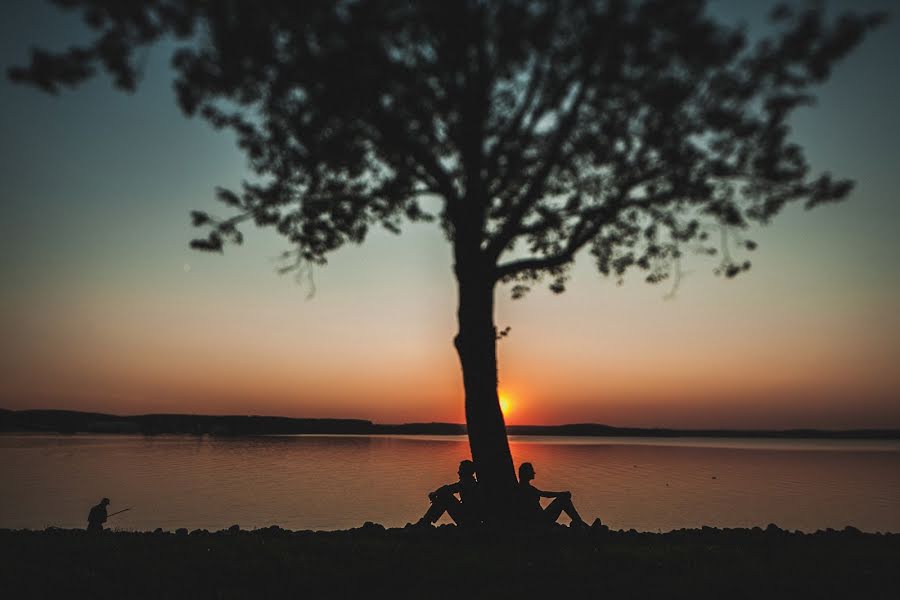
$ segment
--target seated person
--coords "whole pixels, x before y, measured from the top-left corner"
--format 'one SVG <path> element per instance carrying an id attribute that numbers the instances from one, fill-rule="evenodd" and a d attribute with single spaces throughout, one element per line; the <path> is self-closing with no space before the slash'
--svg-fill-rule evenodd
<path id="1" fill-rule="evenodd" d="M 480 514 L 478 482 L 475 477 L 475 466 L 471 460 L 464 460 L 460 462 L 458 471 L 459 481 L 452 484 L 445 485 L 428 494 L 431 505 L 424 515 L 415 525 L 420 526 L 427 526 L 434 523 L 446 512 L 458 526 L 468 526 L 481 524 L 482 519 Z M 459 500 L 453 495 L 458 494 Z"/>
<path id="2" fill-rule="evenodd" d="M 518 488 L 520 505 L 526 521 L 535 524 L 554 524 L 563 512 L 571 518 L 573 527 L 583 527 L 587 526 L 573 505 L 570 491 L 553 492 L 541 490 L 530 484 L 536 473 L 531 463 L 525 462 L 520 465 L 519 472 L 519 484 Z M 541 506 L 540 501 L 541 497 L 554 499 L 545 509 Z"/>

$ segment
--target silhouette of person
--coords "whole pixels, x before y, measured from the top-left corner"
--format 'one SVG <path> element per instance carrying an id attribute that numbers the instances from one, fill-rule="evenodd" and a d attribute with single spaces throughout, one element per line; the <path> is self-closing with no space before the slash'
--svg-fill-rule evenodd
<path id="1" fill-rule="evenodd" d="M 99 503 L 91 508 L 88 517 L 88 522 L 87 531 L 94 532 L 103 532 L 103 525 L 107 520 L 108 516 L 107 511 L 107 507 L 110 503 L 109 498 L 103 498 Z"/>
<path id="2" fill-rule="evenodd" d="M 421 519 L 417 522 L 415 526 L 429 526 L 434 523 L 446 512 L 458 526 L 473 526 L 481 523 L 480 494 L 475 474 L 475 466 L 471 460 L 464 460 L 460 462 L 458 471 L 459 481 L 455 483 L 445 485 L 428 494 L 431 505 Z M 454 494 L 460 495 L 458 500 Z"/>
<path id="3" fill-rule="evenodd" d="M 541 490 L 535 487 L 531 483 L 536 474 L 533 465 L 526 461 L 519 466 L 519 484 L 518 489 L 521 506 L 525 520 L 531 524 L 554 524 L 563 512 L 572 519 L 572 526 L 579 527 L 588 527 L 573 505 L 570 491 L 554 492 Z M 553 500 L 547 507 L 543 508 L 540 503 L 541 497 L 546 498 L 553 498 Z"/>

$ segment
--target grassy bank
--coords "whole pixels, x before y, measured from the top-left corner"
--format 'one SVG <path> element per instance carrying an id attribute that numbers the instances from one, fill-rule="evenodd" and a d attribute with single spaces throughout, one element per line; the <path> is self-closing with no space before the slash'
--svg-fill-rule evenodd
<path id="1" fill-rule="evenodd" d="M 7 598 L 62 597 L 129 598 L 242 598 L 259 597 L 482 598 L 537 597 L 779 598 L 894 598 L 900 586 L 900 535 L 863 534 L 851 529 L 810 534 L 790 533 L 772 527 L 767 530 L 683 530 L 664 534 L 557 530 L 527 535 L 460 531 L 451 526 L 432 530 L 388 530 L 371 525 L 355 530 L 339 532 L 291 532 L 275 528 L 252 531 L 153 533 L 116 532 L 93 535 L 71 530 L 23 531 L 0 530 L 0 588 Z"/>

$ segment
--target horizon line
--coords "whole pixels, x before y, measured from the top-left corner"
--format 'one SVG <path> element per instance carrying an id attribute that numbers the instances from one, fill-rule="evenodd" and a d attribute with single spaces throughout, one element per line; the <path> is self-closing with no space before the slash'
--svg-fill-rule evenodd
<path id="1" fill-rule="evenodd" d="M 824 433 L 829 434 L 880 433 L 900 438 L 900 427 L 873 427 L 838 429 L 809 427 L 796 427 L 775 429 L 769 428 L 747 429 L 728 427 L 685 428 L 658 426 L 620 426 L 594 422 L 575 422 L 558 424 L 506 424 L 507 430 L 520 429 L 600 428 L 621 432 L 696 433 L 790 434 L 795 433 Z M 466 424 L 441 421 L 417 421 L 397 423 L 381 423 L 369 419 L 349 417 L 296 417 L 277 415 L 251 414 L 233 414 L 173 413 L 155 413 L 121 414 L 50 408 L 8 409 L 0 407 L 0 412 L 11 413 L 67 413 L 73 415 L 104 417 L 112 417 L 118 419 L 132 419 L 152 417 L 172 417 L 264 419 L 276 419 L 315 422 L 341 422 L 387 428 L 400 427 L 404 428 L 417 427 L 452 427 L 461 429 L 460 436 L 465 434 Z"/>

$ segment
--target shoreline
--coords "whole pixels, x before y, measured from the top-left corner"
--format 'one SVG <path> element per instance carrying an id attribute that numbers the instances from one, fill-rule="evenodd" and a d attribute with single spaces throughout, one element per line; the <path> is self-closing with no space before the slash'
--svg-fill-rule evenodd
<path id="1" fill-rule="evenodd" d="M 142 530 L 107 527 L 101 533 L 89 532 L 80 526 L 73 528 L 50 526 L 41 529 L 0 527 L 0 535 L 83 535 L 88 537 L 99 536 L 135 535 L 140 536 L 210 536 L 215 537 L 241 535 L 274 536 L 345 535 L 377 534 L 407 536 L 452 535 L 478 540 L 483 536 L 501 535 L 519 539 L 544 538 L 550 536 L 569 536 L 573 539 L 598 539 L 605 536 L 653 536 L 657 537 L 674 536 L 730 535 L 741 536 L 773 536 L 806 538 L 829 536 L 840 536 L 897 538 L 900 543 L 900 532 L 886 531 L 865 531 L 849 524 L 840 529 L 829 527 L 812 531 L 785 529 L 771 522 L 765 527 L 719 527 L 704 525 L 694 528 L 682 528 L 665 531 L 654 531 L 631 529 L 612 529 L 599 523 L 580 529 L 556 522 L 548 528 L 512 530 L 485 526 L 474 528 L 461 528 L 453 523 L 416 527 L 410 523 L 403 527 L 389 527 L 376 522 L 367 521 L 360 526 L 347 529 L 290 529 L 276 525 L 246 529 L 237 524 L 218 530 L 199 528 L 191 529 L 187 528 Z"/>
<path id="2" fill-rule="evenodd" d="M 533 532 L 465 531 L 449 525 L 428 529 L 387 529 L 371 522 L 359 528 L 339 531 L 290 531 L 275 527 L 253 530 L 153 532 L 106 532 L 92 535 L 82 530 L 0 530 L 0 582 L 17 597 L 104 597 L 155 598 L 161 597 L 222 598 L 279 597 L 302 594 L 311 597 L 477 598 L 518 597 L 645 597 L 704 598 L 891 597 L 900 584 L 900 570 L 895 569 L 900 552 L 900 534 L 863 533 L 851 528 L 810 533 L 788 532 L 771 525 L 765 529 L 719 529 L 707 527 L 663 533 L 557 528 Z"/>
<path id="3" fill-rule="evenodd" d="M 434 422 L 426 423 L 380 424 L 361 419 L 303 418 L 249 415 L 152 414 L 124 416 L 100 413 L 47 409 L 17 411 L 0 408 L 0 433 L 43 433 L 74 434 L 78 433 L 164 435 L 170 434 L 207 435 L 226 437 L 261 435 L 428 435 L 439 436 L 466 435 L 466 428 L 464 424 Z M 507 425 L 508 435 L 548 437 L 641 437 L 670 439 L 687 438 L 794 439 L 833 440 L 900 440 L 900 429 L 866 429 L 832 430 L 817 429 L 747 430 L 722 428 L 708 429 L 686 429 L 619 427 L 595 423 L 578 423 L 558 425 Z"/>

